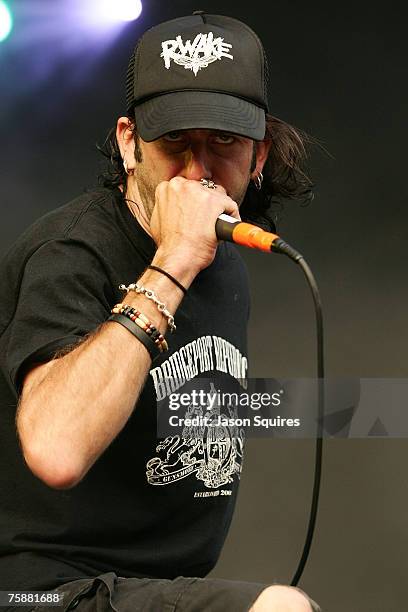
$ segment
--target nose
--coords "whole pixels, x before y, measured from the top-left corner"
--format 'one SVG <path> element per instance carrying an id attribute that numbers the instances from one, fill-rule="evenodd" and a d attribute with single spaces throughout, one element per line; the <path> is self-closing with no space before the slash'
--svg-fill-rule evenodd
<path id="1" fill-rule="evenodd" d="M 212 178 L 212 173 L 210 161 L 205 150 L 201 148 L 192 148 L 186 153 L 185 165 L 182 174 L 184 178 L 191 180 L 199 180 L 202 178 Z"/>

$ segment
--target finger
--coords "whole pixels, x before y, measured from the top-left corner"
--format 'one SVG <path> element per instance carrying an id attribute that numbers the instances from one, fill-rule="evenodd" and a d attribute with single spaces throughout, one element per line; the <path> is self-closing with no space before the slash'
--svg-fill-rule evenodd
<path id="1" fill-rule="evenodd" d="M 216 191 L 219 193 L 225 194 L 226 196 L 227 192 L 225 188 L 222 185 L 218 184 L 216 186 Z"/>
<path id="2" fill-rule="evenodd" d="M 236 202 L 235 202 L 230 198 L 229 197 L 225 199 L 225 207 L 223 212 L 233 217 L 238 220 L 242 220 L 241 219 L 239 211 L 239 208 Z"/>
<path id="3" fill-rule="evenodd" d="M 213 187 L 211 187 L 204 185 L 198 181 L 201 186 L 205 189 L 209 189 L 211 191 L 216 191 L 217 193 L 226 194 L 227 194 L 226 190 L 225 189 L 221 184 L 215 183 L 214 182 Z"/>
<path id="4" fill-rule="evenodd" d="M 172 188 L 176 190 L 180 188 L 185 187 L 186 184 L 190 182 L 191 181 L 189 181 L 183 177 L 179 176 L 175 176 L 168 181 L 168 185 Z"/>
<path id="5" fill-rule="evenodd" d="M 155 203 L 157 204 L 158 201 L 163 201 L 166 197 L 169 185 L 169 181 L 161 181 L 157 186 L 155 192 Z"/>

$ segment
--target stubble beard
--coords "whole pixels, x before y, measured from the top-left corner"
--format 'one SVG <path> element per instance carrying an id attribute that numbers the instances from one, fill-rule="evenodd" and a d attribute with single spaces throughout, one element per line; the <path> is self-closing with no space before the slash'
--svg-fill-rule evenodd
<path id="1" fill-rule="evenodd" d="M 136 166 L 135 174 L 135 178 L 137 185 L 140 198 L 140 203 L 144 213 L 149 223 L 151 218 L 155 204 L 155 194 L 158 183 L 155 182 L 150 174 L 143 165 L 143 161 Z M 227 195 L 239 205 L 237 206 L 241 206 L 246 194 L 250 180 L 250 167 L 248 170 L 247 181 L 242 186 L 237 193 L 231 193 L 227 192 Z"/>
<path id="2" fill-rule="evenodd" d="M 150 223 L 151 218 L 155 204 L 155 195 L 157 184 L 154 183 L 151 176 L 145 170 L 145 169 L 139 166 L 136 170 L 135 177 L 137 184 L 141 202 L 143 208 L 146 216 Z"/>

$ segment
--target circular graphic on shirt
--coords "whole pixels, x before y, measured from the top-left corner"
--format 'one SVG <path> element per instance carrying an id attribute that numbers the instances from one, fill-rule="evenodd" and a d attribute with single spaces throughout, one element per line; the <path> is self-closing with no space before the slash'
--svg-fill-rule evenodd
<path id="1" fill-rule="evenodd" d="M 210 489 L 215 489 L 233 482 L 234 477 L 239 478 L 242 467 L 244 440 L 245 436 L 243 430 L 234 425 L 228 425 L 231 419 L 232 424 L 236 413 L 232 407 L 228 407 L 229 415 L 221 414 L 219 406 L 215 406 L 210 410 L 206 409 L 204 420 L 203 415 L 203 407 L 189 407 L 184 417 L 192 422 L 195 416 L 201 425 L 184 426 L 182 436 L 169 436 L 159 443 L 156 448 L 157 455 L 147 462 L 146 471 L 147 481 L 152 485 L 167 485 L 188 477 L 194 477 Z"/>

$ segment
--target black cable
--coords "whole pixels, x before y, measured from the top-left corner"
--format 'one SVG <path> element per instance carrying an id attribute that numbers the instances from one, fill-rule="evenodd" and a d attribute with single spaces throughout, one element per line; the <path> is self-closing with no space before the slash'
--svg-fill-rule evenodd
<path id="1" fill-rule="evenodd" d="M 292 586 L 296 586 L 301 577 L 308 558 L 313 538 L 317 518 L 322 468 L 323 434 L 324 404 L 324 359 L 323 326 L 322 307 L 318 288 L 313 275 L 308 265 L 302 257 L 297 262 L 302 269 L 307 280 L 312 293 L 315 307 L 316 323 L 317 345 L 317 364 L 318 386 L 318 405 L 317 434 L 315 452 L 315 470 L 312 497 L 307 533 L 301 557 L 297 568 L 291 583 Z"/>
<path id="2" fill-rule="evenodd" d="M 319 292 L 317 284 L 312 272 L 302 255 L 282 240 L 279 239 L 272 244 L 271 250 L 285 254 L 297 263 L 302 269 L 312 293 L 315 308 L 316 324 L 317 348 L 318 403 L 318 411 L 315 454 L 315 467 L 313 488 L 308 527 L 301 557 L 291 583 L 292 586 L 296 586 L 300 580 L 308 558 L 313 538 L 316 523 L 319 499 L 322 467 L 323 437 L 324 405 L 324 347 L 323 324 L 322 306 Z"/>

